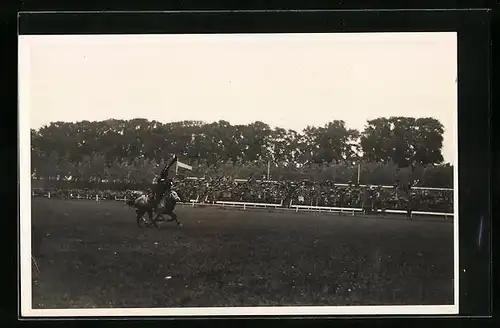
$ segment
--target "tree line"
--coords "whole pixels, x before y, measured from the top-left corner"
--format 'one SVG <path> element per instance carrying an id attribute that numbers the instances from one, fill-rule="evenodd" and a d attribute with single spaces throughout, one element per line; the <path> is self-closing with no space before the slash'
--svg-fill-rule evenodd
<path id="1" fill-rule="evenodd" d="M 194 167 L 194 175 L 203 175 L 211 171 L 223 171 L 242 178 L 254 174 L 266 174 L 268 162 L 272 177 L 320 179 L 328 178 L 341 182 L 353 181 L 357 175 L 357 164 L 362 163 L 361 175 L 362 183 L 386 184 L 405 176 L 417 177 L 428 186 L 452 186 L 452 166 L 444 164 L 441 151 L 444 131 L 441 123 L 433 118 L 390 117 L 368 120 L 364 131 L 347 128 L 344 121 L 334 120 L 320 127 L 309 126 L 300 132 L 278 127 L 273 128 L 260 121 L 245 125 L 232 125 L 226 121 L 207 123 L 199 121 L 187 121 L 164 123 L 144 119 L 122 120 L 110 120 L 94 122 L 84 121 L 74 123 L 53 122 L 37 130 L 31 129 L 32 173 L 38 177 L 49 178 L 71 176 L 73 180 L 88 181 L 151 181 L 158 172 L 158 168 L 174 153 Z"/>

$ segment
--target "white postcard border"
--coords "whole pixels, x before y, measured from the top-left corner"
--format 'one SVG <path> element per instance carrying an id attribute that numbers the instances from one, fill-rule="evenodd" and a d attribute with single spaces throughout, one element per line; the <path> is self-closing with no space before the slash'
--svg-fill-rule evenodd
<path id="1" fill-rule="evenodd" d="M 458 120 L 457 110 L 454 114 L 454 138 L 455 142 L 454 187 L 454 305 L 425 306 L 419 305 L 395 306 L 287 306 L 265 307 L 207 307 L 185 308 L 125 308 L 65 309 L 32 309 L 31 230 L 31 166 L 29 112 L 30 114 L 30 43 L 37 43 L 37 38 L 33 36 L 19 36 L 19 60 L 18 64 L 19 80 L 18 84 L 19 88 L 19 156 L 20 165 L 19 178 L 20 248 L 20 274 L 21 317 L 31 318 L 38 317 L 79 317 L 96 316 L 100 317 L 147 316 L 195 316 L 199 317 L 214 316 L 274 316 L 287 315 L 296 316 L 319 315 L 447 315 L 458 314 L 459 294 L 459 287 L 458 210 Z M 427 34 L 445 34 L 442 32 L 428 32 Z M 453 35 L 457 38 L 457 32 L 445 32 Z M 64 35 L 60 38 L 70 38 L 70 36 Z M 189 34 L 190 38 L 196 37 Z"/>

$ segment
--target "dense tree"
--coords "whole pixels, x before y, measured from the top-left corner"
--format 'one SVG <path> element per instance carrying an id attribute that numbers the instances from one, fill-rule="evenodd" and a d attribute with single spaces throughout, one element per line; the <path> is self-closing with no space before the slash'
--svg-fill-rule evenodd
<path id="1" fill-rule="evenodd" d="M 414 148 L 415 154 L 415 162 L 421 165 L 434 164 L 441 164 L 443 161 L 442 151 L 444 129 L 442 124 L 437 120 L 433 118 L 421 118 L 416 120 L 416 140 Z"/>
<path id="2" fill-rule="evenodd" d="M 394 163 L 401 167 L 414 167 L 418 165 L 440 164 L 444 161 L 441 152 L 443 139 L 442 135 L 444 131 L 441 123 L 437 120 L 433 118 L 426 118 L 418 119 L 407 117 L 391 117 L 389 118 L 378 118 L 373 120 L 369 120 L 367 125 L 361 136 L 360 144 L 362 149 L 364 159 L 368 161 L 386 163 Z"/>
<path id="3" fill-rule="evenodd" d="M 356 152 L 353 148 L 353 145 L 358 137 L 359 131 L 347 129 L 344 121 L 333 121 L 322 127 L 307 127 L 304 131 L 304 137 L 305 141 L 304 148 L 308 162 L 320 164 L 325 162 L 328 163 L 336 162 L 344 160 L 350 160 L 356 157 Z"/>
<path id="4" fill-rule="evenodd" d="M 340 182 L 356 181 L 360 150 L 363 158 L 361 181 L 377 184 L 388 184 L 402 176 L 420 180 L 427 185 L 436 184 L 451 185 L 453 171 L 451 167 L 438 166 L 432 169 L 428 166 L 441 164 L 443 160 L 441 152 L 443 128 L 439 121 L 432 118 L 419 119 L 400 117 L 371 119 L 362 133 L 347 128 L 344 121 L 332 121 L 321 127 L 308 127 L 301 132 L 271 126 L 259 121 L 244 125 L 232 125 L 226 121 L 207 123 L 199 121 L 186 121 L 165 123 L 143 119 L 123 120 L 109 120 L 98 122 L 83 121 L 74 123 L 54 122 L 37 130 L 31 130 L 32 174 L 49 179 L 70 179 L 74 181 L 115 182 L 138 182 L 151 181 L 164 164 L 165 159 L 174 153 L 194 166 L 193 174 L 201 176 L 217 170 L 242 178 L 265 175 L 270 164 L 271 175 L 276 178 L 309 178 L 314 180 L 331 179 Z M 410 166 L 410 172 L 401 169 Z"/>

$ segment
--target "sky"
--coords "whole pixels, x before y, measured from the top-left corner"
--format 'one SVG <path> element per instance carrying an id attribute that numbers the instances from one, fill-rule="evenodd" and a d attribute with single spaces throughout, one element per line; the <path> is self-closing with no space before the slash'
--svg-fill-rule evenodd
<path id="1" fill-rule="evenodd" d="M 20 110 L 28 111 L 29 127 L 36 129 L 53 121 L 67 121 L 145 118 L 165 122 L 185 120 L 217 121 L 222 119 L 234 124 L 245 124 L 259 120 L 270 125 L 300 131 L 308 125 L 322 126 L 333 120 L 344 120 L 349 128 L 363 130 L 367 120 L 383 116 L 435 117 L 444 125 L 443 155 L 446 162 L 454 163 L 456 152 L 457 70 L 457 48 L 456 33 L 343 33 L 339 34 L 253 34 L 199 35 L 97 35 L 19 36 L 19 55 Z"/>

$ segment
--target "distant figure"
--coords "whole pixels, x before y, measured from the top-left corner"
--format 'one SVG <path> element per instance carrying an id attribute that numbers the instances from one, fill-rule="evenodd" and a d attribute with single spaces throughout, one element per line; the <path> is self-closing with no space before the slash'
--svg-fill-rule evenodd
<path id="1" fill-rule="evenodd" d="M 379 214 L 379 209 L 383 215 L 384 213 L 385 215 L 385 211 L 382 207 L 381 193 L 381 189 L 380 186 L 376 186 L 378 187 L 374 190 L 373 191 L 373 210 L 375 214 Z"/>
<path id="2" fill-rule="evenodd" d="M 407 219 L 412 219 L 412 211 L 415 195 L 410 190 L 408 197 L 407 202 L 406 200 L 406 205 Z"/>
<path id="3" fill-rule="evenodd" d="M 365 215 L 368 215 L 372 213 L 373 205 L 373 198 L 370 189 L 366 189 L 363 194 L 363 211 Z"/>

